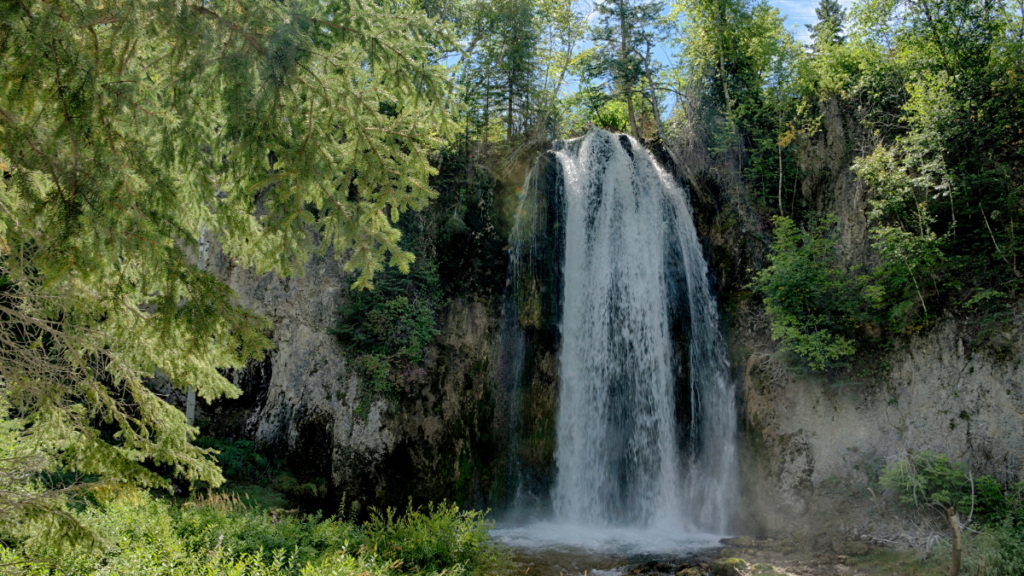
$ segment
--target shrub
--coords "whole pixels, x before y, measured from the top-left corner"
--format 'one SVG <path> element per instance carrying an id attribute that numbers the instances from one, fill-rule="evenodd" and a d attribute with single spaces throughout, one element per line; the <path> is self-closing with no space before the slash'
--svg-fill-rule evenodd
<path id="1" fill-rule="evenodd" d="M 895 493 L 902 504 L 917 506 L 955 507 L 963 521 L 977 520 L 983 529 L 980 534 L 965 533 L 963 573 L 975 573 L 980 559 L 985 558 L 985 574 L 1016 576 L 1024 572 L 1024 481 L 1005 488 L 991 476 L 972 477 L 966 464 L 953 462 L 944 454 L 926 451 L 888 465 L 881 475 L 880 484 Z M 940 564 L 945 562 L 950 551 L 947 547 L 939 551 Z"/>
<path id="2" fill-rule="evenodd" d="M 400 561 L 406 571 L 418 572 L 423 571 L 434 572 L 446 569 L 450 572 L 453 568 L 470 571 L 489 553 L 488 533 L 493 523 L 484 519 L 484 513 L 477 511 L 460 511 L 457 505 L 444 502 L 436 506 L 430 505 L 426 513 L 412 508 L 411 503 L 405 515 L 397 517 L 394 507 L 384 511 L 372 510 L 370 521 L 365 524 L 366 545 L 375 550 L 380 557 L 389 561 Z"/>
<path id="3" fill-rule="evenodd" d="M 781 343 L 783 349 L 794 352 L 804 359 L 813 370 L 820 370 L 844 364 L 844 360 L 856 352 L 857 329 L 863 324 L 871 321 L 871 307 L 881 300 L 877 288 L 869 284 L 867 276 L 858 276 L 840 266 L 833 230 L 835 219 L 830 216 L 810 225 L 808 231 L 800 230 L 790 218 L 774 217 L 775 230 L 769 266 L 760 271 L 750 286 L 762 295 L 771 323 L 772 337 Z"/>
<path id="4" fill-rule="evenodd" d="M 427 261 L 413 265 L 408 276 L 391 269 L 379 274 L 375 289 L 371 291 L 353 291 L 348 301 L 338 309 L 339 320 L 329 332 L 338 336 L 344 347 L 353 354 L 355 367 L 363 373 L 369 393 L 385 395 L 406 389 L 419 380 L 423 371 L 419 367 L 426 348 L 438 334 L 437 316 L 441 306 L 442 294 L 436 266 Z"/>
<path id="5" fill-rule="evenodd" d="M 953 506 L 962 514 L 970 514 L 993 519 L 1004 519 L 1010 512 L 1011 503 L 1004 494 L 1003 487 L 991 476 L 972 477 L 965 464 L 952 462 L 945 454 L 923 451 L 909 458 L 898 461 L 887 466 L 881 475 L 880 484 L 895 493 L 904 505 L 936 505 L 944 507 Z"/>
<path id="6" fill-rule="evenodd" d="M 213 438 L 201 436 L 194 441 L 196 445 L 205 448 L 213 448 L 219 451 L 216 458 L 225 478 L 232 481 L 251 484 L 264 485 L 272 481 L 278 472 L 280 465 L 256 451 L 254 442 L 247 440 L 230 440 Z"/>
<path id="7" fill-rule="evenodd" d="M 412 510 L 405 516 L 396 518 L 393 509 L 362 527 L 338 518 L 321 519 L 319 515 L 297 516 L 250 509 L 235 498 L 209 498 L 194 500 L 180 507 L 142 491 L 131 489 L 112 493 L 99 504 L 71 512 L 101 535 L 101 546 L 58 548 L 41 540 L 13 546 L 0 542 L 0 566 L 13 574 L 32 575 L 59 573 L 70 576 L 133 575 L 200 576 L 221 575 L 250 576 L 385 576 L 400 570 L 422 574 L 440 573 L 467 573 L 494 557 L 488 541 L 489 524 L 480 512 L 461 512 L 456 506 L 443 504 L 424 513 Z"/>

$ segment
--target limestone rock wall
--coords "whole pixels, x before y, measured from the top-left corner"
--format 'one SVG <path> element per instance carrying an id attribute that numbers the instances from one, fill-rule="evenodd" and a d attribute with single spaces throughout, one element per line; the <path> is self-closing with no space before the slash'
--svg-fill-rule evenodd
<path id="1" fill-rule="evenodd" d="M 994 349 L 986 342 L 972 342 L 970 322 L 949 318 L 928 334 L 910 339 L 904 348 L 876 360 L 890 369 L 885 377 L 839 381 L 795 370 L 777 355 L 767 341 L 745 353 L 734 371 L 741 385 L 746 453 L 744 470 L 748 524 L 755 532 L 794 529 L 814 507 L 816 498 L 836 489 L 869 488 L 881 467 L 912 452 L 928 450 L 945 453 L 955 460 L 967 462 L 976 474 L 992 474 L 1004 482 L 1024 478 L 1024 367 L 1019 352 L 1024 349 L 1024 312 L 1019 311 L 1004 337 L 1011 340 L 1014 353 Z M 867 498 L 861 504 L 872 506 Z"/>
<path id="2" fill-rule="evenodd" d="M 342 497 L 368 505 L 394 505 L 404 508 L 410 495 L 423 500 L 456 499 L 467 503 L 482 500 L 491 483 L 497 450 L 493 447 L 493 393 L 489 369 L 497 353 L 495 303 L 472 300 L 453 300 L 442 314 L 441 334 L 426 355 L 426 379 L 397 402 L 376 399 L 368 403 L 361 399 L 360 375 L 351 368 L 336 337 L 326 332 L 336 322 L 336 310 L 347 298 L 348 288 L 341 262 L 328 258 L 313 258 L 301 277 L 282 279 L 273 274 L 258 275 L 231 262 L 216 249 L 207 268 L 228 282 L 238 295 L 239 303 L 272 320 L 274 350 L 260 374 L 264 380 L 247 386 L 244 433 L 270 454 L 286 457 L 293 470 L 306 479 L 326 479 L 334 499 Z M 227 410 L 216 404 L 204 413 L 207 420 L 224 421 Z"/>

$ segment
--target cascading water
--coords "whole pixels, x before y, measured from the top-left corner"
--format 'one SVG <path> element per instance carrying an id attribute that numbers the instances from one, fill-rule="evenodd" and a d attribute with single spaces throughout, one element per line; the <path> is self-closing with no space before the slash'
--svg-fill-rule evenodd
<path id="1" fill-rule="evenodd" d="M 736 415 L 716 303 L 686 194 L 640 144 L 628 137 L 595 130 L 583 138 L 556 144 L 564 234 L 561 275 L 559 390 L 555 460 L 557 474 L 551 496 L 555 524 L 563 525 L 720 534 L 726 532 L 737 492 Z M 686 318 L 683 328 L 689 358 L 678 358 L 674 327 L 678 318 Z M 688 398 L 676 398 L 679 381 L 688 382 Z M 530 226 L 518 222 L 517 235 Z M 535 192 L 527 188 L 524 206 Z M 688 407 L 688 414 L 678 414 L 678 406 Z"/>

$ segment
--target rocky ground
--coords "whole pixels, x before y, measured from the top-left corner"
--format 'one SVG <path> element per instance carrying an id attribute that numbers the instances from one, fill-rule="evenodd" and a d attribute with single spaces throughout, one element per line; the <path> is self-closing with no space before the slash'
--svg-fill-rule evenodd
<path id="1" fill-rule="evenodd" d="M 629 565 L 624 572 L 626 576 L 862 576 L 899 576 L 931 574 L 934 570 L 921 563 L 918 552 L 881 547 L 862 540 L 848 540 L 834 539 L 826 543 L 809 542 L 799 535 L 785 540 L 763 539 L 759 540 L 744 536 L 722 540 L 726 548 L 675 561 L 655 560 Z"/>
<path id="2" fill-rule="evenodd" d="M 837 544 L 840 554 L 831 549 L 809 552 L 804 551 L 793 545 L 793 541 L 755 540 L 748 537 L 737 537 L 724 542 L 728 547 L 721 549 L 717 558 L 710 555 L 694 557 L 678 563 L 660 562 L 649 562 L 629 567 L 625 573 L 629 576 L 649 576 L 671 574 L 678 576 L 769 576 L 830 576 L 835 575 L 856 576 L 872 574 L 853 567 L 849 563 L 852 556 L 863 556 L 872 551 L 871 547 L 859 541 Z"/>

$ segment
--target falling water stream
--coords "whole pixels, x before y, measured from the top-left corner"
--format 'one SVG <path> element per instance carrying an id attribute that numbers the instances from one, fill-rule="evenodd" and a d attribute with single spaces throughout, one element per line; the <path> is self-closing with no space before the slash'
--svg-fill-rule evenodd
<path id="1" fill-rule="evenodd" d="M 683 553 L 712 545 L 728 530 L 737 494 L 736 413 L 717 309 L 686 193 L 644 148 L 628 136 L 593 131 L 583 138 L 557 143 L 555 147 L 564 224 L 562 247 L 559 387 L 555 457 L 556 472 L 547 517 L 498 528 L 495 535 L 513 546 L 528 548 L 593 549 L 624 554 Z M 522 331 L 510 325 L 502 335 L 511 359 L 502 362 L 506 370 L 522 370 Z M 511 243 L 512 272 L 527 257 L 520 236 L 537 222 L 518 221 Z M 685 317 L 688 357 L 679 358 L 672 318 Z M 522 201 L 524 205 L 537 199 L 529 177 Z M 530 218 L 535 210 L 520 209 L 520 219 Z M 687 406 L 690 412 L 680 419 L 678 405 Z M 514 405 L 508 419 L 515 421 Z"/>

